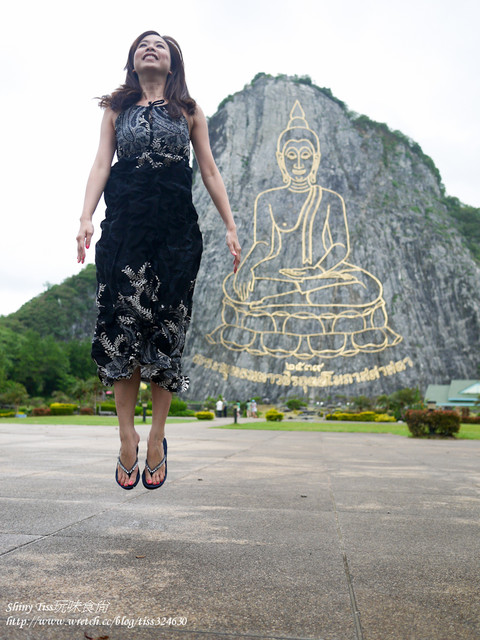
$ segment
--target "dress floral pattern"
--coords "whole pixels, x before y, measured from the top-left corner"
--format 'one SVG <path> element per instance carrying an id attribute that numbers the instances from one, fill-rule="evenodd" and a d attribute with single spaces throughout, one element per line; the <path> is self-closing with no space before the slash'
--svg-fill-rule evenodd
<path id="1" fill-rule="evenodd" d="M 115 123 L 118 161 L 113 167 L 105 189 L 106 215 L 101 225 L 102 235 L 96 246 L 98 316 L 92 346 L 92 356 L 97 365 L 99 377 L 106 386 L 118 380 L 130 378 L 136 368 L 140 367 L 142 381 L 151 381 L 172 392 L 185 391 L 190 381 L 181 371 L 181 360 L 192 309 L 192 299 L 202 251 L 202 239 L 191 195 L 191 169 L 189 165 L 190 142 L 187 122 L 183 116 L 177 119 L 171 117 L 166 106 L 153 104 L 148 107 L 134 105 L 120 114 Z"/>

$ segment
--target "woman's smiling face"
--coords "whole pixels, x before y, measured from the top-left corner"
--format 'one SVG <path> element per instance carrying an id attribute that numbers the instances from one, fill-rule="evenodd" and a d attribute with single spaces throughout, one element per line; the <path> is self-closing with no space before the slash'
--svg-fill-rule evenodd
<path id="1" fill-rule="evenodd" d="M 164 39 L 157 35 L 148 35 L 140 41 L 134 55 L 134 67 L 137 73 L 147 69 L 170 70 L 171 59 L 169 47 Z"/>

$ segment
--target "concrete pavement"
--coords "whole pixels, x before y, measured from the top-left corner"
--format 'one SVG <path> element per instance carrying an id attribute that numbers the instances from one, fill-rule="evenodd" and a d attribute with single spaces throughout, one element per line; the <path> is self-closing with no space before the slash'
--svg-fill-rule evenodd
<path id="1" fill-rule="evenodd" d="M 224 430 L 212 429 L 212 423 L 197 422 L 168 425 L 168 480 L 162 489 L 147 492 L 140 483 L 133 491 L 123 491 L 113 481 L 119 436 L 116 427 L 43 426 L 1 422 L 0 427 L 0 568 L 0 637 L 5 640 L 63 638 L 218 640 L 224 639 L 407 640 L 478 640 L 480 636 L 480 463 L 480 441 L 415 440 L 392 435 Z M 143 469 L 147 427 L 141 427 L 140 465 Z"/>

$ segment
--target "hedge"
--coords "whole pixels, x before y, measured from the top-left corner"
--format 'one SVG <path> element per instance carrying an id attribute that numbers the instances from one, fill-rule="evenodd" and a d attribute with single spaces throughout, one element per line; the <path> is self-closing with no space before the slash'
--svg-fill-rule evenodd
<path id="1" fill-rule="evenodd" d="M 41 407 L 37 407 L 32 410 L 32 415 L 35 416 L 46 416 L 51 415 L 51 411 L 49 407 L 43 406 Z"/>
<path id="2" fill-rule="evenodd" d="M 50 406 L 50 411 L 51 415 L 73 415 L 74 411 L 79 407 L 75 404 L 65 403 L 52 403 Z"/>
<path id="3" fill-rule="evenodd" d="M 108 401 L 110 402 L 105 402 L 101 403 L 98 407 L 100 412 L 101 411 L 110 412 L 114 412 L 116 415 L 116 405 L 114 401 Z"/>
<path id="4" fill-rule="evenodd" d="M 471 424 L 480 424 L 480 416 L 462 416 L 460 421 L 462 422 L 460 423 Z"/>
<path id="5" fill-rule="evenodd" d="M 391 416 L 387 414 L 376 414 L 374 421 L 377 422 L 397 422 L 397 418 L 395 416 Z"/>
<path id="6" fill-rule="evenodd" d="M 439 410 L 430 411 L 426 410 L 410 410 L 405 413 L 405 420 L 410 431 L 414 437 L 427 437 L 431 436 L 454 437 L 454 434 L 459 432 L 460 426 L 460 417 L 455 411 Z"/>
<path id="7" fill-rule="evenodd" d="M 366 411 L 364 412 L 358 413 L 336 412 L 332 414 L 327 414 L 325 419 L 329 420 L 352 421 L 373 422 L 396 422 L 396 418 L 392 416 L 385 414 L 378 414 L 372 411 Z"/>

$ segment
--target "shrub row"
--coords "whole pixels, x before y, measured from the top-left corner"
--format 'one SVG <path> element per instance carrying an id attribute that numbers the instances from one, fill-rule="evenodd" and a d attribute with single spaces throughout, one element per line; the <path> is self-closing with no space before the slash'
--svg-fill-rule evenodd
<path id="1" fill-rule="evenodd" d="M 431 436 L 454 437 L 454 434 L 459 432 L 460 426 L 460 416 L 454 411 L 448 411 L 436 410 L 432 411 L 424 410 L 410 410 L 405 413 L 405 420 L 410 431 L 414 437 L 426 437 Z"/>
<path id="2" fill-rule="evenodd" d="M 50 415 L 73 415 L 74 411 L 78 410 L 78 405 L 74 404 L 64 403 L 52 403 L 50 406 Z"/>
<path id="3" fill-rule="evenodd" d="M 461 423 L 470 424 L 480 424 L 480 416 L 462 416 L 461 419 Z"/>
<path id="4" fill-rule="evenodd" d="M 375 418 L 375 422 L 397 422 L 397 418 L 395 416 L 391 416 L 387 414 L 377 414 Z"/>
<path id="5" fill-rule="evenodd" d="M 195 415 L 195 411 L 188 410 L 186 402 L 174 397 L 171 402 L 170 410 L 168 415 L 172 416 L 191 417 Z M 104 402 L 100 404 L 100 410 L 116 413 L 116 406 L 114 401 L 110 401 L 108 402 Z M 137 406 L 135 409 L 135 415 L 143 415 L 143 406 Z M 150 400 L 147 404 L 147 415 L 151 415 L 152 409 L 152 403 Z"/>
<path id="6" fill-rule="evenodd" d="M 35 416 L 46 416 L 51 415 L 50 407 L 42 406 L 41 407 L 37 407 L 32 410 L 32 415 Z"/>
<path id="7" fill-rule="evenodd" d="M 372 411 L 367 411 L 359 413 L 335 412 L 331 414 L 327 414 L 325 419 L 329 420 L 352 421 L 373 422 L 395 422 L 396 418 L 392 416 L 385 414 L 378 414 Z"/>

